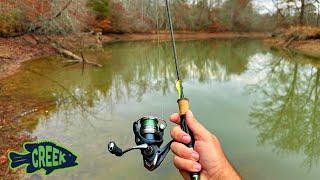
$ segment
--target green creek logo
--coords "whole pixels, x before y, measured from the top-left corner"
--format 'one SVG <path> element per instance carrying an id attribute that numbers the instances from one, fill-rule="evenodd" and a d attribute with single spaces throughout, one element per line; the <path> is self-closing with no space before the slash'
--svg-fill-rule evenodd
<path id="1" fill-rule="evenodd" d="M 14 169 L 20 167 L 25 167 L 27 173 L 34 173 L 42 169 L 45 170 L 45 175 L 49 175 L 54 171 L 59 169 L 63 169 L 73 167 L 78 165 L 77 161 L 77 156 L 73 153 L 65 148 L 55 143 L 51 142 L 28 142 L 24 144 L 24 152 L 20 153 L 14 152 L 9 152 L 8 156 L 10 161 L 10 168 Z"/>

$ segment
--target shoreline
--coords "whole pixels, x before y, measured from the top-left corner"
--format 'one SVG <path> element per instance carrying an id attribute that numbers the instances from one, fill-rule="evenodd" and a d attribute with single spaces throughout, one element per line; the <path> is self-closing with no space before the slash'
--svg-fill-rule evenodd
<path id="1" fill-rule="evenodd" d="M 73 34 L 66 36 L 50 36 L 50 37 L 42 35 L 26 35 L 14 38 L 0 38 L 0 80 L 4 79 L 18 72 L 20 67 L 23 62 L 42 57 L 60 55 L 55 50 L 48 42 L 48 40 L 61 43 L 68 49 L 75 50 L 81 47 L 80 43 L 85 41 L 84 48 L 88 48 L 95 47 L 97 44 L 96 35 L 85 33 L 80 33 L 78 34 Z M 178 40 L 193 40 L 216 39 L 230 39 L 237 38 L 260 39 L 268 38 L 266 33 L 253 32 L 247 33 L 225 32 L 219 33 L 197 32 L 177 32 L 174 37 Z M 156 40 L 168 40 L 171 38 L 169 32 L 160 32 L 159 34 L 153 33 L 142 33 L 120 34 L 107 34 L 101 36 L 101 42 L 102 44 L 114 42 L 131 41 Z"/>
<path id="2" fill-rule="evenodd" d="M 270 45 L 275 48 L 281 49 L 285 49 L 293 51 L 299 54 L 301 54 L 312 58 L 319 59 L 320 61 L 320 39 L 301 40 L 293 41 L 292 41 L 288 47 L 284 47 L 287 42 L 283 39 L 279 38 L 268 38 L 264 39 L 264 42 Z"/>

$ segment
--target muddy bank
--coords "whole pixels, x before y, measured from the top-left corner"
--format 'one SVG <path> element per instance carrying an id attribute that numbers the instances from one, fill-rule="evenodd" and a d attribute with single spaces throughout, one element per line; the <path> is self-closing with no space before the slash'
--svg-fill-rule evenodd
<path id="1" fill-rule="evenodd" d="M 248 38 L 257 39 L 266 38 L 268 34 L 264 33 L 253 33 L 255 32 L 249 33 L 243 33 L 229 32 L 217 33 L 197 32 L 178 32 L 174 35 L 176 39 L 184 39 L 188 40 L 197 39 L 205 39 L 218 38 L 222 39 L 239 38 Z M 129 41 L 150 40 L 157 40 L 159 36 L 160 40 L 167 40 L 171 38 L 169 33 L 167 32 L 162 32 L 159 34 L 142 34 L 144 33 L 138 34 L 110 34 L 106 36 L 103 37 L 105 37 L 104 41 L 124 41 L 128 40 Z"/>
<path id="2" fill-rule="evenodd" d="M 46 56 L 57 55 L 58 54 L 51 44 L 53 42 L 57 42 L 62 45 L 66 48 L 70 50 L 76 50 L 80 48 L 95 48 L 97 45 L 97 38 L 96 34 L 82 33 L 65 36 L 57 36 L 25 35 L 20 37 L 12 38 L 0 38 L 0 80 L 13 74 L 19 69 L 20 63 L 26 61 L 40 57 Z M 199 39 L 222 38 L 263 38 L 267 37 L 265 33 L 235 33 L 229 32 L 225 33 L 187 32 L 179 32 L 174 36 L 178 39 Z M 157 33 L 149 34 L 151 33 L 130 34 L 113 34 L 103 35 L 99 37 L 100 41 L 104 43 L 119 41 L 129 41 L 152 40 L 168 40 L 170 37 L 168 32 L 160 32 L 159 36 Z"/>
<path id="3" fill-rule="evenodd" d="M 266 42 L 277 48 L 289 50 L 315 58 L 319 59 L 320 57 L 320 28 L 318 27 L 306 26 L 292 26 L 285 29 L 279 29 L 272 33 L 271 32 L 271 37 L 266 39 L 265 42 Z"/>
<path id="4" fill-rule="evenodd" d="M 284 48 L 289 49 L 294 51 L 311 57 L 320 59 L 320 39 L 310 40 L 306 40 L 292 41 L 286 48 L 285 46 L 287 42 L 285 39 L 277 38 L 267 38 L 263 41 L 273 46 L 274 47 L 282 49 Z"/>

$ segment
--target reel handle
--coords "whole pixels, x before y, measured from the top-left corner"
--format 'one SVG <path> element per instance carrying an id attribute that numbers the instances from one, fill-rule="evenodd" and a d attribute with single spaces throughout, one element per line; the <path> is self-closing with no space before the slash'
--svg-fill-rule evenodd
<path id="1" fill-rule="evenodd" d="M 189 100 L 186 98 L 181 98 L 176 102 L 178 102 L 180 117 L 180 125 L 182 130 L 190 135 L 191 139 L 191 142 L 187 144 L 185 145 L 190 148 L 194 148 L 195 140 L 192 132 L 189 128 L 186 122 L 186 114 L 189 109 Z M 191 172 L 190 175 L 191 180 L 199 180 L 200 178 L 200 173 L 196 172 Z"/>
<path id="2" fill-rule="evenodd" d="M 108 143 L 108 151 L 112 154 L 116 155 L 117 156 L 121 156 L 126 153 L 133 150 L 143 150 L 148 148 L 149 146 L 147 144 L 143 144 L 135 146 L 132 147 L 125 150 L 123 150 L 117 146 L 115 142 L 113 141 L 112 141 Z"/>
<path id="3" fill-rule="evenodd" d="M 116 155 L 117 156 L 122 156 L 123 154 L 123 153 L 122 149 L 118 147 L 114 141 L 110 141 L 112 142 L 109 142 L 108 147 L 108 151 L 112 154 Z"/>

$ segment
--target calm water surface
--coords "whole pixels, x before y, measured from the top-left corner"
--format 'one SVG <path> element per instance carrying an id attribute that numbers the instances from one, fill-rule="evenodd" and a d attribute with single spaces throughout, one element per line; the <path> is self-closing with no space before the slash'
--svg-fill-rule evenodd
<path id="1" fill-rule="evenodd" d="M 182 41 L 177 44 L 181 71 L 185 86 L 185 94 L 190 99 L 193 112 L 207 128 L 218 136 L 229 159 L 245 179 L 320 179 L 320 173 L 318 164 L 320 155 L 320 66 L 314 60 L 292 53 L 272 50 L 257 41 L 245 40 L 209 40 L 205 41 Z M 60 59 L 54 58 L 41 59 L 26 63 L 22 72 L 10 78 L 5 86 L 9 86 L 10 82 L 19 83 L 21 87 L 12 92 L 16 98 L 33 98 L 54 100 L 56 107 L 50 110 L 46 116 L 37 117 L 37 122 L 28 132 L 39 139 L 48 139 L 60 142 L 79 154 L 80 165 L 71 171 L 58 171 L 46 179 L 177 179 L 181 178 L 171 162 L 172 154 L 168 156 L 161 167 L 151 174 L 143 168 L 142 160 L 138 151 L 126 155 L 121 159 L 106 153 L 106 145 L 109 140 L 116 140 L 121 147 L 133 146 L 132 122 L 144 115 L 152 115 L 166 119 L 177 110 L 175 86 L 175 74 L 170 44 L 165 42 L 159 44 L 155 42 L 126 42 L 106 45 L 104 51 L 89 51 L 85 53 L 87 59 L 95 60 L 104 65 L 101 69 L 87 66 L 82 70 L 81 65 L 65 66 Z M 166 141 L 169 141 L 169 129 L 167 129 Z"/>

